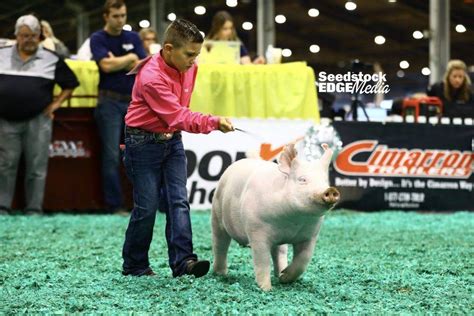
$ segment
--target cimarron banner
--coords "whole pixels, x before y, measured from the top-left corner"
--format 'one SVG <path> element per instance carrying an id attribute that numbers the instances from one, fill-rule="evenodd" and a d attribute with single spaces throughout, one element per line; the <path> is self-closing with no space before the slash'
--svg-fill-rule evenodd
<path id="1" fill-rule="evenodd" d="M 473 164 L 474 127 L 463 125 L 442 125 L 395 123 L 334 122 L 334 126 L 341 138 L 343 146 L 334 163 L 330 175 L 331 181 L 341 192 L 342 200 L 339 207 L 369 211 L 373 210 L 398 209 L 432 211 L 474 210 L 474 187 Z"/>

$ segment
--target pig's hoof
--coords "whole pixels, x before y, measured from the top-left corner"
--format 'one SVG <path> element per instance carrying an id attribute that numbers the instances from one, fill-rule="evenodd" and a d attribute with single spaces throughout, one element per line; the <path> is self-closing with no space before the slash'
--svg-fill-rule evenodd
<path id="1" fill-rule="evenodd" d="M 228 270 L 226 269 L 213 269 L 214 274 L 222 276 L 226 276 L 228 272 Z"/>
<path id="2" fill-rule="evenodd" d="M 271 291 L 272 287 L 271 284 L 267 284 L 265 285 L 259 285 L 260 289 L 266 292 Z"/>
<path id="3" fill-rule="evenodd" d="M 287 272 L 285 271 L 283 271 L 280 276 L 279 279 L 280 283 L 290 283 L 295 281 L 296 279 Z"/>

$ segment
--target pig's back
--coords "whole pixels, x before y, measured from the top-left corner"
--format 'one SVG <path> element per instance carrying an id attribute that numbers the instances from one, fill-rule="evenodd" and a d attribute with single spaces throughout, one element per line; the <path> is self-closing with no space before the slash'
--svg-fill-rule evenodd
<path id="1" fill-rule="evenodd" d="M 220 180 L 214 196 L 213 205 L 213 216 L 216 216 L 223 227 L 231 237 L 241 244 L 248 244 L 248 239 L 245 230 L 247 216 L 241 205 L 243 195 L 248 183 L 256 173 L 265 173 L 277 168 L 277 165 L 272 162 L 256 159 L 243 159 L 234 163 L 226 169 Z"/>

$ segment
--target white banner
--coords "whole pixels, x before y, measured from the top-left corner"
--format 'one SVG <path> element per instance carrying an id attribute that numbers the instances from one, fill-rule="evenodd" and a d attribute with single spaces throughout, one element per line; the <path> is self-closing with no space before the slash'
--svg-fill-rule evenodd
<path id="1" fill-rule="evenodd" d="M 187 185 L 189 201 L 192 210 L 205 209 L 210 209 L 214 192 L 220 177 L 228 166 L 237 160 L 245 158 L 247 154 L 260 157 L 266 160 L 273 160 L 278 157 L 285 144 L 301 140 L 308 129 L 315 123 L 311 120 L 265 119 L 231 119 L 235 127 L 247 132 L 236 131 L 224 134 L 218 131 L 213 132 L 207 135 L 199 134 L 183 133 L 183 140 L 188 160 L 188 178 Z"/>

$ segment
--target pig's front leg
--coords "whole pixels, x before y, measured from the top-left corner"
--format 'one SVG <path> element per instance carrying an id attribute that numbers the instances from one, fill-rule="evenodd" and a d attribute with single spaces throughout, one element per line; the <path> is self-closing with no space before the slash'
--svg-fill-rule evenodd
<path id="1" fill-rule="evenodd" d="M 288 261 L 287 256 L 288 246 L 289 245 L 286 244 L 282 245 L 277 245 L 272 248 L 272 253 L 271 251 L 274 267 L 274 273 L 275 277 L 279 277 L 280 276 L 282 271 L 288 266 Z"/>
<path id="2" fill-rule="evenodd" d="M 313 252 L 316 241 L 316 237 L 313 237 L 311 240 L 293 245 L 294 252 L 294 256 L 292 262 L 287 268 L 283 270 L 279 278 L 281 283 L 290 283 L 296 280 L 306 269 L 312 257 Z"/>
<path id="3" fill-rule="evenodd" d="M 324 220 L 324 217 L 321 217 L 316 224 L 314 231 L 310 240 L 293 245 L 293 249 L 294 253 L 293 259 L 291 263 L 282 273 L 279 279 L 281 283 L 290 283 L 296 280 L 306 269 L 312 257 L 314 250 L 318 237 L 321 226 Z"/>
<path id="4" fill-rule="evenodd" d="M 260 288 L 265 291 L 270 291 L 272 287 L 271 284 L 271 247 L 269 243 L 265 240 L 264 241 L 258 240 L 251 241 L 250 240 L 250 244 L 252 251 L 254 265 L 255 277 L 257 283 Z"/>

